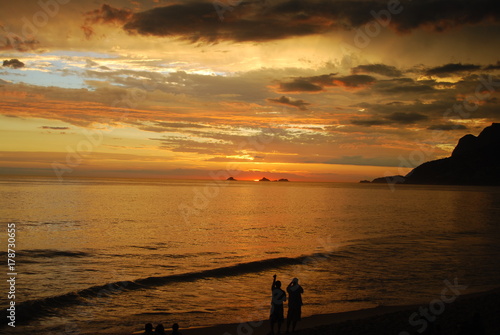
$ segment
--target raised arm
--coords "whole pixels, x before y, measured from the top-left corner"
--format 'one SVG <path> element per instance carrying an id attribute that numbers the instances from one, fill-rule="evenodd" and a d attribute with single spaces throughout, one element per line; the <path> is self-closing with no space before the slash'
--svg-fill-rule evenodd
<path id="1" fill-rule="evenodd" d="M 300 293 L 303 293 L 302 287 L 298 284 L 298 280 L 297 278 L 293 278 L 289 285 L 287 287 L 287 292 L 297 291 L 296 290 L 298 289 Z"/>
<path id="2" fill-rule="evenodd" d="M 272 290 L 275 288 L 276 278 L 277 277 L 275 273 L 273 276 L 273 281 L 271 289 Z"/>

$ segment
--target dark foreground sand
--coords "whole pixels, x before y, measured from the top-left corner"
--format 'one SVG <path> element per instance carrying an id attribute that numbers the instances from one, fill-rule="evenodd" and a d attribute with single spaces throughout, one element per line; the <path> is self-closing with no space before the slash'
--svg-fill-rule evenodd
<path id="1" fill-rule="evenodd" d="M 439 304 L 435 303 L 432 310 L 429 302 L 421 305 L 407 306 L 383 306 L 375 308 L 341 313 L 316 315 L 304 318 L 300 322 L 294 335 L 305 335 L 348 334 L 352 335 L 391 334 L 397 335 L 420 334 L 440 334 L 445 335 L 465 334 L 469 335 L 480 334 L 470 330 L 459 332 L 471 324 L 475 313 L 480 315 L 482 327 L 484 328 L 484 334 L 500 335 L 500 289 L 497 290 L 460 296 L 453 302 Z M 183 335 L 266 335 L 270 332 L 268 320 L 257 322 L 249 322 L 241 324 L 228 324 L 205 327 L 185 329 L 180 328 Z M 137 334 L 137 329 L 127 333 L 120 333 L 124 335 Z M 441 332 L 433 332 L 432 328 L 438 326 Z M 426 319 L 424 310 L 419 308 L 425 308 L 428 312 Z M 283 324 L 281 332 L 284 333 L 286 327 Z M 428 323 L 427 318 L 435 321 Z M 411 325 L 410 316 L 414 317 Z"/>

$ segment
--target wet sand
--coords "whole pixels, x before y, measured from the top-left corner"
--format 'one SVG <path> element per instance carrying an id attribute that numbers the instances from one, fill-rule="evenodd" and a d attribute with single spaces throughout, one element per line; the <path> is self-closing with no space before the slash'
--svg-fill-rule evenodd
<path id="1" fill-rule="evenodd" d="M 303 318 L 299 323 L 296 330 L 293 334 L 300 335 L 346 334 L 351 335 L 392 334 L 396 335 L 421 334 L 459 335 L 460 330 L 473 324 L 474 314 L 479 313 L 484 334 L 500 335 L 500 289 L 491 291 L 460 296 L 452 302 L 447 303 L 431 302 L 419 305 L 407 306 L 382 306 L 374 308 L 348 312 L 316 315 Z M 181 334 L 186 335 L 268 335 L 270 330 L 269 321 L 251 321 L 244 323 L 231 323 L 206 327 L 182 329 L 181 324 Z M 139 328 L 126 333 L 114 333 L 121 335 L 140 334 Z M 285 334 L 286 324 L 282 324 L 281 333 Z M 437 333 L 431 332 L 438 327 L 441 332 Z M 468 331 L 466 334 L 475 334 Z"/>

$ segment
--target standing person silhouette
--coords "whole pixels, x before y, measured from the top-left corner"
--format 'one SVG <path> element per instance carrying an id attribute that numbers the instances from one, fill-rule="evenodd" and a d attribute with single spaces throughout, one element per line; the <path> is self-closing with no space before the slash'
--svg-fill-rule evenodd
<path id="1" fill-rule="evenodd" d="M 301 308 L 303 304 L 302 300 L 302 296 L 301 296 L 304 291 L 302 287 L 298 283 L 298 279 L 294 277 L 288 286 L 287 285 L 287 290 L 289 298 L 288 306 L 287 319 L 286 334 L 289 330 L 290 322 L 292 325 L 292 332 L 295 331 L 296 324 L 301 318 Z"/>
<path id="2" fill-rule="evenodd" d="M 276 280 L 276 273 L 273 277 L 273 282 L 271 287 L 272 295 L 271 307 L 270 320 L 271 334 L 274 334 L 274 325 L 276 322 L 278 326 L 278 330 L 277 334 L 279 334 L 281 329 L 281 325 L 284 320 L 284 311 L 283 304 L 286 300 L 286 293 L 281 288 L 281 282 Z"/>

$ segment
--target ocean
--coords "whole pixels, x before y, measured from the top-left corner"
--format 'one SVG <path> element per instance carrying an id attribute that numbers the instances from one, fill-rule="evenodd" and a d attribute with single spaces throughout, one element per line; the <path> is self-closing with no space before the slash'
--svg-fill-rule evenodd
<path id="1" fill-rule="evenodd" d="M 303 316 L 361 309 L 385 305 L 400 305 L 429 302 L 440 297 L 448 282 L 468 287 L 460 293 L 485 291 L 500 286 L 500 187 L 395 185 L 394 189 L 378 184 L 282 182 L 146 180 L 136 179 L 58 179 L 24 177 L 12 178 L 1 177 L 0 182 L 0 210 L 3 269 L 0 301 L 4 315 L 0 332 L 7 334 L 96 334 L 117 331 L 132 332 L 141 329 L 146 322 L 168 326 L 177 321 L 182 328 L 266 319 L 269 315 L 271 278 L 275 273 L 285 286 L 296 276 L 303 287 Z M 14 225 L 15 229 L 15 298 L 9 297 L 7 253 L 8 229 Z M 7 307 L 15 301 L 15 328 L 6 325 Z"/>

